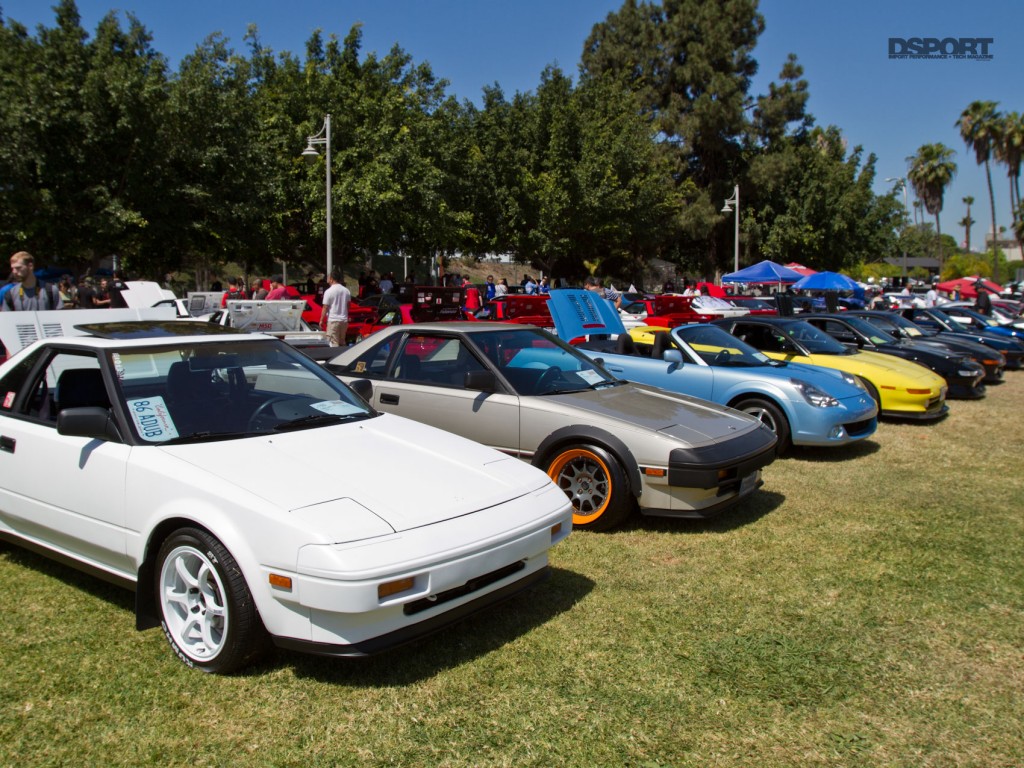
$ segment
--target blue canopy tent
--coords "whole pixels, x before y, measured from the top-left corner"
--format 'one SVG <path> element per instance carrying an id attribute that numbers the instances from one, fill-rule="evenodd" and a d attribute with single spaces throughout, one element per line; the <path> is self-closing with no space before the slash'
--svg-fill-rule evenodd
<path id="1" fill-rule="evenodd" d="M 735 272 L 727 274 L 722 277 L 722 282 L 741 283 L 759 283 L 766 284 L 773 283 L 780 284 L 784 283 L 788 284 L 797 282 L 803 277 L 800 273 L 769 260 L 765 260 Z"/>
<path id="2" fill-rule="evenodd" d="M 828 271 L 822 271 L 800 278 L 793 286 L 794 290 L 853 291 L 858 290 L 858 284 L 846 275 Z"/>

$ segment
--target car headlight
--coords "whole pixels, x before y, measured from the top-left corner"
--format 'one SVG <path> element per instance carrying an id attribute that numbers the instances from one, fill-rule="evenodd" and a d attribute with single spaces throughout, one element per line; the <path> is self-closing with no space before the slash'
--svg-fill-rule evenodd
<path id="1" fill-rule="evenodd" d="M 844 382 L 867 392 L 867 389 L 862 381 L 858 376 L 845 372 L 839 372 Z"/>
<path id="2" fill-rule="evenodd" d="M 838 400 L 810 383 L 799 379 L 791 379 L 790 381 L 802 395 L 807 402 L 813 406 L 821 408 L 839 406 Z"/>

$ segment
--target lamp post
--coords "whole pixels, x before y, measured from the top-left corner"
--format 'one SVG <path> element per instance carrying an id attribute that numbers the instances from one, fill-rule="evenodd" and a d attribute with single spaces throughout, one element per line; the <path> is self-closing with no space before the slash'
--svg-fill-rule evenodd
<path id="1" fill-rule="evenodd" d="M 315 145 L 325 145 L 326 173 L 326 276 L 330 275 L 333 269 L 332 248 L 332 215 L 331 192 L 332 187 L 331 166 L 331 116 L 327 113 L 322 129 L 316 134 L 307 137 L 307 146 L 301 154 L 310 163 L 315 162 L 320 155 Z"/>
<path id="2" fill-rule="evenodd" d="M 740 202 L 739 187 L 737 183 L 734 187 L 733 195 L 726 199 L 721 210 L 724 213 L 728 213 L 734 210 L 731 206 L 735 206 L 734 243 L 734 272 L 739 271 L 738 263 L 739 259 L 739 230 Z"/>
<path id="3" fill-rule="evenodd" d="M 909 214 L 907 195 L 907 181 L 905 177 L 888 177 L 885 182 L 896 182 L 896 189 L 902 189 L 904 200 L 904 206 L 905 212 L 902 218 L 901 234 L 905 235 L 906 226 L 905 222 L 908 212 Z M 905 237 L 904 241 L 902 270 L 902 274 L 905 278 L 908 274 L 907 265 L 907 255 Z"/>

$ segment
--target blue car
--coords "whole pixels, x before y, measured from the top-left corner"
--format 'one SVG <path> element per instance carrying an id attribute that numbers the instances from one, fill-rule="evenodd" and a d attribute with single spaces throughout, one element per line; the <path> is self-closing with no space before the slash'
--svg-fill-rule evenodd
<path id="1" fill-rule="evenodd" d="M 718 327 L 706 324 L 685 325 L 670 329 L 639 328 L 626 333 L 614 311 L 608 312 L 603 299 L 585 291 L 552 290 L 550 306 L 559 336 L 563 338 L 592 337 L 577 347 L 618 377 L 731 406 L 759 418 L 776 433 L 780 452 L 790 445 L 837 446 L 870 437 L 877 428 L 877 405 L 856 377 L 849 374 L 772 359 Z M 617 338 L 594 338 L 595 334 Z"/>
<path id="2" fill-rule="evenodd" d="M 950 306 L 940 305 L 942 310 L 960 324 L 973 331 L 983 331 L 1001 336 L 1024 340 L 1024 331 L 1009 325 L 1002 325 L 994 319 L 968 307 L 960 306 Z"/>

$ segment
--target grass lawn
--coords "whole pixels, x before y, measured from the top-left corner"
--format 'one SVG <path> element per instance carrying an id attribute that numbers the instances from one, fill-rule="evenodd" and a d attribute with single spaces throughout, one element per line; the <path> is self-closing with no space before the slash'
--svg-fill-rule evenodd
<path id="1" fill-rule="evenodd" d="M 554 578 L 528 594 L 409 647 L 365 661 L 330 660 L 282 652 L 247 674 L 224 678 L 191 671 L 173 657 L 159 630 L 136 633 L 130 594 L 15 548 L 0 545 L 0 765 L 320 766 L 337 765 L 465 766 L 1021 766 L 1024 753 L 1024 372 L 1012 372 L 980 402 L 952 402 L 950 417 L 933 426 L 884 422 L 873 441 L 841 452 L 799 451 L 767 468 L 762 492 L 712 523 L 642 520 L 611 534 L 575 533 L 553 552 Z"/>

